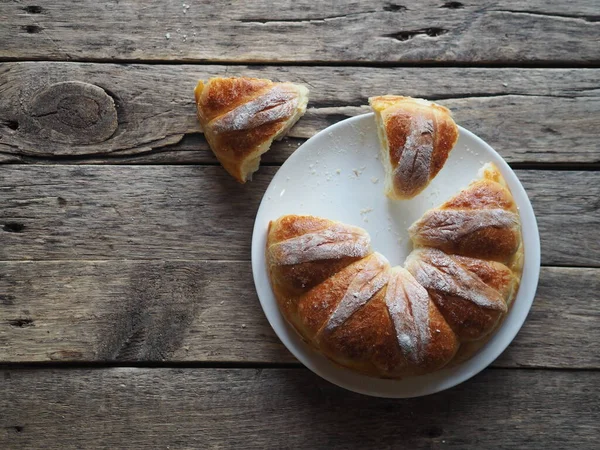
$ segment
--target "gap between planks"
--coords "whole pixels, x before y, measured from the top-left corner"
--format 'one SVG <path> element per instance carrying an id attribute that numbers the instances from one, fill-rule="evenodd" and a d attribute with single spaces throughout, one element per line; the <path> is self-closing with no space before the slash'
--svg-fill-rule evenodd
<path id="1" fill-rule="evenodd" d="M 93 370 L 100 370 L 117 368 L 164 369 L 196 369 L 200 368 L 213 369 L 290 369 L 306 368 L 301 362 L 221 361 L 127 361 L 121 362 L 117 361 L 23 361 L 19 362 L 0 362 L 0 371 L 5 370 L 47 370 L 51 369 L 68 370 L 86 369 Z M 493 363 L 485 368 L 491 370 L 545 371 L 562 372 L 600 372 L 600 368 L 586 367 L 560 367 L 524 366 L 496 365 Z"/>
<path id="2" fill-rule="evenodd" d="M 540 62 L 534 61 L 522 61 L 518 62 L 497 60 L 483 61 L 471 61 L 467 62 L 455 61 L 448 62 L 440 61 L 373 62 L 356 60 L 346 61 L 292 61 L 262 60 L 243 60 L 209 59 L 196 60 L 184 59 L 161 60 L 141 59 L 84 58 L 71 58 L 67 60 L 59 58 L 7 57 L 0 57 L 0 63 L 26 62 L 41 63 L 81 63 L 131 65 L 138 64 L 159 66 L 164 65 L 200 66 L 221 65 L 236 66 L 295 67 L 318 67 L 329 68 L 343 67 L 350 68 L 354 67 L 361 68 L 436 68 L 495 69 L 545 69 L 549 70 L 558 69 L 595 69 L 600 68 L 600 60 L 591 62 L 557 61 Z"/>
<path id="3" fill-rule="evenodd" d="M 75 262 L 80 263 L 112 263 L 117 262 L 130 263 L 159 262 L 196 263 L 224 263 L 228 264 L 245 263 L 250 263 L 252 259 L 209 259 L 205 258 L 201 259 L 176 259 L 154 258 L 141 258 L 137 259 L 13 259 L 15 260 L 8 259 L 0 260 L 0 264 L 3 263 L 17 264 L 21 263 L 25 264 L 34 263 L 62 263 L 71 263 Z M 546 264 L 542 263 L 539 267 L 549 268 L 582 270 L 589 269 L 598 269 L 600 266 L 593 265 L 583 266 L 564 264 Z"/>

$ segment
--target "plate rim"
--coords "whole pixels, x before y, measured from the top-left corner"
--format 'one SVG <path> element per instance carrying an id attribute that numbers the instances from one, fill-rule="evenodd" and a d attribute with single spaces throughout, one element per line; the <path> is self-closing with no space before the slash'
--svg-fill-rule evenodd
<path id="1" fill-rule="evenodd" d="M 429 395 L 452 388 L 468 380 L 486 368 L 506 350 L 521 329 L 532 307 L 539 282 L 541 256 L 539 231 L 534 211 L 526 191 L 516 174 L 497 151 L 477 135 L 463 127 L 458 126 L 460 134 L 464 134 L 498 157 L 496 163 L 507 181 L 514 197 L 516 197 L 512 184 L 518 188 L 520 200 L 517 204 L 522 224 L 522 233 L 525 233 L 525 222 L 530 233 L 529 240 L 523 242 L 524 248 L 523 275 L 517 295 L 508 314 L 515 310 L 515 304 L 519 301 L 524 308 L 520 315 L 512 319 L 512 326 L 504 340 L 493 348 L 489 346 L 495 336 L 499 335 L 501 330 L 507 326 L 508 315 L 492 337 L 475 356 L 451 369 L 443 369 L 433 373 L 439 375 L 449 371 L 465 368 L 463 372 L 451 377 L 452 381 L 444 383 L 452 374 L 445 377 L 432 389 L 423 388 L 409 394 L 378 391 L 356 386 L 330 376 L 322 372 L 305 353 L 310 353 L 312 358 L 325 359 L 327 364 L 352 376 L 379 381 L 383 379 L 359 374 L 336 364 L 314 350 L 298 335 L 299 340 L 305 348 L 304 352 L 283 338 L 283 330 L 274 325 L 272 318 L 267 310 L 267 302 L 261 295 L 259 284 L 260 272 L 268 277 L 264 263 L 264 249 L 259 247 L 260 233 L 266 233 L 259 221 L 264 203 L 271 185 L 277 181 L 282 169 L 289 164 L 293 164 L 310 142 L 334 130 L 374 116 L 372 112 L 351 117 L 335 123 L 315 134 L 294 151 L 280 167 L 266 189 L 256 213 L 251 242 L 251 260 L 254 285 L 262 309 L 271 327 L 280 341 L 301 364 L 323 379 L 344 389 L 364 395 L 386 398 L 411 398 Z M 527 280 L 528 292 L 524 292 L 525 299 L 520 298 L 523 285 L 526 267 L 533 269 Z M 280 316 L 286 327 L 296 333 L 281 313 L 275 299 L 275 314 Z M 469 367 L 476 358 L 480 360 L 476 367 Z M 274 299 L 272 289 L 269 281 L 268 286 Z M 262 253 L 263 258 L 258 257 L 258 252 Z"/>

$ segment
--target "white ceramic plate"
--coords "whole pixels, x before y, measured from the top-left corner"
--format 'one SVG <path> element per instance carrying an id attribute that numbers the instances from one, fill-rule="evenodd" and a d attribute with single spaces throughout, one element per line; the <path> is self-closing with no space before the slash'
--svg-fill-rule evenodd
<path id="1" fill-rule="evenodd" d="M 472 377 L 491 363 L 506 349 L 521 327 L 531 307 L 538 282 L 540 263 L 540 244 L 535 216 L 527 195 L 515 174 L 498 153 L 474 134 L 460 127 L 460 138 L 444 167 L 428 187 L 414 199 L 406 201 L 391 201 L 384 195 L 383 168 L 378 158 L 379 143 L 373 114 L 366 114 L 342 121 L 322 131 L 303 144 L 281 167 L 265 193 L 256 217 L 252 245 L 252 260 L 254 280 L 262 307 L 276 334 L 296 358 L 315 373 L 335 384 L 349 390 L 373 396 L 405 398 L 431 394 L 454 386 Z M 461 365 L 424 376 L 399 380 L 384 380 L 357 374 L 336 365 L 310 348 L 287 323 L 280 312 L 270 286 L 265 261 L 266 234 L 269 221 L 286 214 L 310 214 L 362 227 L 370 233 L 373 249 L 385 255 L 392 265 L 402 265 L 412 248 L 406 229 L 428 209 L 439 205 L 475 179 L 482 164 L 492 161 L 496 164 L 505 178 L 512 192 L 521 216 L 525 258 L 521 286 L 511 310 L 500 328 L 481 351 Z"/>

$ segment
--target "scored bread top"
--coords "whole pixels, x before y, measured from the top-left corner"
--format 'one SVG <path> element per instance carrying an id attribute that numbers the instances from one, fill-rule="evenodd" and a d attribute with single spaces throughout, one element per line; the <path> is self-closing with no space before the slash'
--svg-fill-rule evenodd
<path id="1" fill-rule="evenodd" d="M 425 100 L 399 96 L 386 95 L 368 99 L 375 113 L 381 145 L 382 159 L 386 173 L 386 195 L 395 199 L 403 199 L 412 198 L 423 190 L 442 168 L 458 138 L 458 129 L 447 108 Z"/>
<path id="2" fill-rule="evenodd" d="M 273 140 L 281 138 L 305 112 L 308 98 L 308 90 L 303 86 L 291 83 L 277 83 L 264 79 L 240 77 L 236 78 L 212 78 L 206 83 L 200 80 L 194 90 L 199 120 L 206 138 L 211 148 L 225 169 L 240 182 L 245 182 L 258 167 L 261 155 L 269 149 Z"/>
<path id="3" fill-rule="evenodd" d="M 409 233 L 413 242 L 417 245 L 438 248 L 449 253 L 509 263 L 521 245 L 520 223 L 516 205 L 497 168 L 492 164 L 486 164 L 481 172 L 483 178 L 473 182 L 439 207 L 429 210 L 417 221 L 409 227 Z"/>

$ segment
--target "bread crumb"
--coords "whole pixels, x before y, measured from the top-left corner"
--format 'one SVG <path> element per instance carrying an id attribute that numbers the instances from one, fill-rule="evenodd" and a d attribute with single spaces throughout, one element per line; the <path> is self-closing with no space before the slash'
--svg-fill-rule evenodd
<path id="1" fill-rule="evenodd" d="M 338 175 L 341 174 L 341 169 L 336 169 L 336 172 Z"/>
<path id="2" fill-rule="evenodd" d="M 241 324 L 242 328 L 246 328 L 246 324 L 242 324 L 242 326 Z"/>
<path id="3" fill-rule="evenodd" d="M 363 166 L 359 168 L 353 168 L 353 172 L 356 178 L 358 178 L 362 173 L 365 170 L 366 166 Z"/>
<path id="4" fill-rule="evenodd" d="M 170 33 L 166 33 L 165 36 L 165 37 L 167 40 L 170 39 L 171 36 Z"/>
<path id="5" fill-rule="evenodd" d="M 379 178 L 375 177 L 373 177 L 372 176 L 371 181 L 373 184 L 377 184 L 379 182 Z"/>

